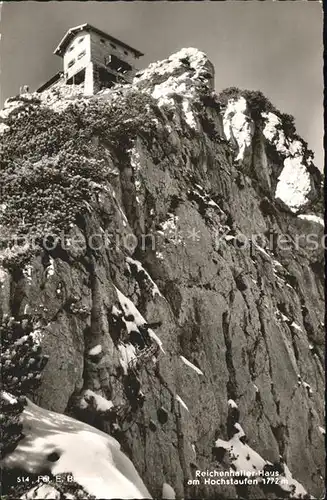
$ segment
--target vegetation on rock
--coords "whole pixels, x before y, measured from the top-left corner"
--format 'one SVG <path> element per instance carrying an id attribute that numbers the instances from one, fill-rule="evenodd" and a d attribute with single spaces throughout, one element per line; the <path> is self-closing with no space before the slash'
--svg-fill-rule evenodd
<path id="1" fill-rule="evenodd" d="M 19 234 L 29 233 L 40 237 L 47 232 L 57 233 L 61 230 L 69 228 L 71 224 L 75 222 L 77 214 L 83 214 L 97 186 L 110 178 L 110 170 L 105 152 L 109 148 L 112 154 L 119 154 L 121 158 L 137 135 L 147 140 L 154 128 L 154 103 L 151 97 L 132 89 L 110 102 L 99 99 L 91 99 L 86 103 L 81 101 L 71 105 L 59 115 L 47 107 L 27 108 L 28 120 L 25 113 L 9 119 L 10 130 L 3 136 L 3 143 L 0 153 L 1 170 L 0 187 L 2 198 L 2 209 L 0 213 L 0 225 L 4 225 Z"/>
<path id="2" fill-rule="evenodd" d="M 16 319 L 5 315 L 0 326 L 1 342 L 0 350 L 1 362 L 1 368 L 2 388 L 12 394 L 17 395 L 26 395 L 36 388 L 40 384 L 41 372 L 47 363 L 48 357 L 41 354 L 41 347 L 36 337 L 41 332 L 36 330 L 31 318 L 27 317 L 20 319 Z"/>
<path id="3" fill-rule="evenodd" d="M 1 455 L 2 457 L 13 450 L 22 437 L 22 428 L 19 422 L 19 416 L 25 405 L 25 400 L 24 396 L 34 391 L 39 385 L 41 381 L 41 373 L 48 360 L 49 357 L 41 354 L 41 347 L 36 337 L 37 334 L 31 318 L 25 317 L 19 320 L 8 316 L 4 316 L 0 325 L 1 342 L 0 347 L 1 374 L 2 390 L 7 392 L 2 392 L 0 398 L 0 419 L 2 430 L 2 438 Z M 11 394 L 16 397 L 10 397 Z"/>

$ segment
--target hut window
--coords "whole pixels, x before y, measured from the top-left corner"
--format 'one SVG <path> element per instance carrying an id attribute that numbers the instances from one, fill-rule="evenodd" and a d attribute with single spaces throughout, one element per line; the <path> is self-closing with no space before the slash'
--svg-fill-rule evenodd
<path id="1" fill-rule="evenodd" d="M 84 55 L 85 57 L 86 51 L 86 50 L 84 50 L 79 54 L 77 59 L 80 60 Z"/>

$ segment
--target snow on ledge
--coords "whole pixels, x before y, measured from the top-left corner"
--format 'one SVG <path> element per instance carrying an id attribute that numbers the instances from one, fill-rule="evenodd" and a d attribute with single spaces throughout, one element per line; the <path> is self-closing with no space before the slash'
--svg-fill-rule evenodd
<path id="1" fill-rule="evenodd" d="M 162 490 L 162 500 L 174 500 L 176 499 L 176 495 L 174 489 L 167 483 L 163 483 Z"/>
<path id="2" fill-rule="evenodd" d="M 296 330 L 299 331 L 303 332 L 301 331 L 303 331 L 301 327 L 296 323 L 293 321 L 290 326 Z"/>
<path id="3" fill-rule="evenodd" d="M 244 441 L 245 434 L 239 423 L 234 424 L 235 434 L 227 441 L 220 439 L 215 440 L 215 447 L 223 449 L 228 453 L 230 461 L 233 463 L 234 470 L 241 476 L 255 476 L 257 480 L 263 482 L 263 477 L 269 477 L 270 475 L 274 477 L 274 473 L 269 471 L 268 466 L 272 466 L 271 462 L 264 459 Z M 279 475 L 278 486 L 293 498 L 302 499 L 305 495 L 312 500 L 315 497 L 310 496 L 300 483 L 293 478 L 291 473 L 285 462 L 279 463 L 283 468 L 283 473 Z M 228 406 L 234 407 L 237 404 L 232 400 L 228 400 Z M 257 392 L 258 388 L 253 384 Z M 282 478 L 286 481 L 281 481 Z"/>
<path id="4" fill-rule="evenodd" d="M 100 354 L 101 354 L 102 350 L 102 346 L 99 344 L 95 346 L 90 349 L 88 353 L 89 356 L 96 356 Z"/>
<path id="5" fill-rule="evenodd" d="M 192 369 L 197 373 L 200 375 L 204 375 L 202 371 L 197 367 L 189 361 L 183 356 L 181 355 L 180 357 L 184 364 L 188 366 Z"/>
<path id="6" fill-rule="evenodd" d="M 25 436 L 18 444 L 14 451 L 6 456 L 2 461 L 2 465 L 9 469 L 18 468 L 29 473 L 39 474 L 45 469 L 49 469 L 53 475 L 64 473 L 71 473 L 76 481 L 90 494 L 97 498 L 110 499 L 118 498 L 123 499 L 137 498 L 135 499 L 152 498 L 129 458 L 121 451 L 119 443 L 109 435 L 89 425 L 71 418 L 65 415 L 46 410 L 27 400 L 27 405 L 22 413 L 23 432 Z M 56 462 L 49 462 L 47 457 L 54 452 L 60 456 Z"/>
<path id="7" fill-rule="evenodd" d="M 259 472 L 264 470 L 265 466 L 272 464 L 264 459 L 248 445 L 243 442 L 239 439 L 245 436 L 244 432 L 239 424 L 234 424 L 237 431 L 229 441 L 218 439 L 215 443 L 215 447 L 224 449 L 228 452 L 230 459 L 233 463 L 240 475 L 248 476 L 252 474 L 260 481 L 263 477 L 257 476 Z M 284 474 L 279 476 L 280 478 L 284 477 L 286 480 L 286 485 L 279 480 L 279 486 L 286 492 L 292 494 L 292 498 L 301 498 L 308 493 L 299 482 L 295 480 L 286 464 L 284 462 Z M 269 476 L 268 471 L 266 476 Z M 311 495 L 310 498 L 314 498 Z"/>
<path id="8" fill-rule="evenodd" d="M 310 221 L 315 222 L 323 226 L 324 228 L 324 219 L 321 217 L 317 216 L 313 214 L 299 214 L 297 217 L 301 219 Z"/>
<path id="9" fill-rule="evenodd" d="M 141 262 L 137 260 L 135 260 L 127 256 L 126 260 L 129 267 L 130 269 L 130 265 L 134 265 L 136 268 L 138 273 L 143 272 L 146 277 L 146 278 L 150 283 L 152 285 L 152 289 L 151 291 L 153 298 L 157 295 L 162 297 L 162 295 L 158 287 L 151 277 L 149 273 L 145 270 Z"/>
<path id="10" fill-rule="evenodd" d="M 238 406 L 234 400 L 233 399 L 229 399 L 228 402 L 228 407 L 236 409 L 238 408 Z"/>
<path id="11" fill-rule="evenodd" d="M 103 412 L 107 411 L 113 407 L 113 403 L 105 398 L 89 389 L 87 389 L 83 394 L 83 399 L 81 400 L 80 407 L 83 408 L 87 408 L 89 405 L 89 403 L 93 403 L 95 406 L 97 411 Z"/>
<path id="12" fill-rule="evenodd" d="M 131 300 L 127 297 L 116 287 L 115 287 L 121 307 L 123 311 L 126 316 L 132 315 L 134 318 L 133 322 L 126 322 L 126 326 L 131 329 L 131 325 L 128 326 L 128 323 L 132 323 L 133 328 L 138 330 L 138 326 L 142 326 L 146 324 L 146 321 Z M 164 348 L 163 350 L 162 342 L 159 337 L 155 334 L 153 330 L 149 328 L 148 331 L 149 336 L 157 343 L 161 351 L 165 353 Z"/>
<path id="13" fill-rule="evenodd" d="M 125 344 L 121 343 L 118 345 L 118 349 L 120 353 L 120 363 L 123 369 L 125 376 L 128 372 L 128 368 L 137 362 L 137 359 L 135 347 L 130 343 Z"/>
<path id="14" fill-rule="evenodd" d="M 180 404 L 183 408 L 189 412 L 189 410 L 186 404 L 185 403 L 177 393 L 175 396 L 175 398 Z"/>

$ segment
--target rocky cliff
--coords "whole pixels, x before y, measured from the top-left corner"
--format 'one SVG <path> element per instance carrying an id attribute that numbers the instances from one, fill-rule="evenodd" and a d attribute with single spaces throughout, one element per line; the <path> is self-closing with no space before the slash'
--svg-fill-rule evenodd
<path id="1" fill-rule="evenodd" d="M 324 349 L 323 224 L 321 216 L 321 175 L 306 144 L 296 133 L 290 117 L 279 112 L 259 93 L 229 89 L 217 95 L 212 90 L 214 70 L 206 55 L 194 49 L 185 49 L 137 74 L 133 85 L 117 86 L 86 99 L 78 87 L 10 98 L 1 114 L 2 122 L 0 223 L 1 227 L 0 286 L 4 371 L 2 406 L 21 427 L 15 442 L 2 453 L 8 497 L 77 498 L 93 495 L 99 498 L 155 498 L 320 498 L 324 486 Z M 258 484 L 208 484 L 210 471 L 232 471 L 241 479 L 247 471 L 258 479 Z M 73 474 L 74 486 L 56 484 L 55 475 Z M 38 474 L 49 474 L 51 483 L 37 483 Z M 17 477 L 29 476 L 31 483 L 17 485 Z"/>

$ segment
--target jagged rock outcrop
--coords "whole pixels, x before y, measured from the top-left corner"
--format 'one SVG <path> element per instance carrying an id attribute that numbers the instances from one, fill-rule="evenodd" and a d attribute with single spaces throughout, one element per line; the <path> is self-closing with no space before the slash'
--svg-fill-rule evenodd
<path id="1" fill-rule="evenodd" d="M 278 116 L 261 109 L 261 118 L 251 112 L 251 104 L 241 95 L 224 102 L 212 91 L 213 67 L 204 54 L 194 49 L 184 49 L 163 62 L 152 64 L 136 77 L 133 84 L 103 91 L 91 98 L 29 95 L 9 102 L 2 117 L 7 128 L 3 133 L 0 226 L 6 241 L 2 243 L 0 275 L 1 314 L 22 318 L 29 316 L 42 331 L 41 346 L 48 359 L 40 386 L 28 397 L 45 409 L 65 414 L 92 425 L 116 438 L 134 465 L 154 499 L 175 493 L 177 498 L 235 498 L 239 494 L 249 498 L 290 496 L 297 499 L 309 492 L 316 499 L 322 494 L 324 461 L 324 403 L 323 345 L 324 341 L 323 226 L 317 207 L 321 201 L 321 178 L 304 143 L 285 134 Z M 249 470 L 277 470 L 285 481 L 267 486 L 262 483 L 246 488 L 192 482 L 198 470 L 243 470 L 246 464 Z"/>

